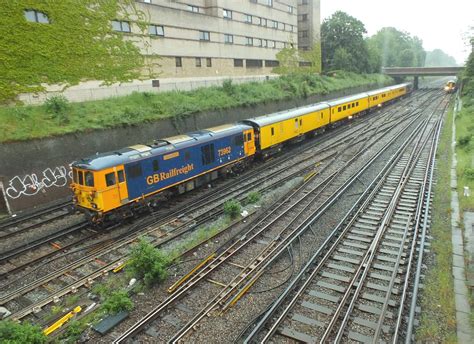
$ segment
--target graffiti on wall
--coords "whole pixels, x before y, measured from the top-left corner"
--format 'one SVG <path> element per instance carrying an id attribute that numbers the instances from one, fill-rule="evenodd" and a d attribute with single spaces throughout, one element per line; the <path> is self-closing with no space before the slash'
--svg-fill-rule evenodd
<path id="1" fill-rule="evenodd" d="M 22 196 L 33 196 L 41 192 L 46 192 L 46 189 L 53 187 L 63 187 L 69 184 L 72 179 L 72 172 L 69 167 L 59 166 L 52 169 L 51 168 L 47 168 L 38 174 L 34 173 L 23 176 L 16 176 L 6 183 L 6 189 L 5 191 L 8 197 L 12 199 L 16 199 Z"/>

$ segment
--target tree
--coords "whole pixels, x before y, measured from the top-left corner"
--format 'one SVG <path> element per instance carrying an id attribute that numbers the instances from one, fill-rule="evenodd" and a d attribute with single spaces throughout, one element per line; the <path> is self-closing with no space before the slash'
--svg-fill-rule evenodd
<path id="1" fill-rule="evenodd" d="M 307 66 L 306 70 L 313 73 L 321 73 L 321 65 L 322 61 L 321 50 L 321 43 L 317 41 L 315 41 L 312 46 L 310 50 L 306 51 L 301 51 L 300 54 L 303 60 L 307 61 L 312 65 L 308 67 Z"/>
<path id="2" fill-rule="evenodd" d="M 52 0 L 37 1 L 33 0 L 21 0 L 19 1 L 3 1 L 0 7 L 0 69 L 0 103 L 13 99 L 19 93 L 45 90 L 41 83 L 73 85 L 83 80 L 101 80 L 107 83 L 127 81 L 139 78 L 144 69 L 145 59 L 135 43 L 139 43 L 146 48 L 147 44 L 142 35 L 128 35 L 112 30 L 111 20 L 120 20 L 127 21 L 136 33 L 138 29 L 143 33 L 147 33 L 146 14 L 138 10 L 133 0 L 85 0 L 81 1 L 71 0 L 56 1 Z M 30 9 L 47 16 L 47 23 L 27 21 L 25 9 Z"/>
<path id="3" fill-rule="evenodd" d="M 292 46 L 291 47 L 282 49 L 276 54 L 276 58 L 279 62 L 279 66 L 274 68 L 274 71 L 279 74 L 289 74 L 297 72 L 299 64 L 299 54 L 297 49 Z"/>
<path id="4" fill-rule="evenodd" d="M 447 54 L 443 51 L 440 49 L 435 49 L 435 50 L 427 52 L 424 66 L 429 67 L 434 67 L 453 66 L 457 66 L 456 60 L 451 56 Z"/>
<path id="5" fill-rule="evenodd" d="M 422 45 L 422 40 L 415 36 L 411 37 L 408 33 L 400 31 L 392 27 L 387 27 L 381 29 L 374 35 L 368 39 L 368 44 L 374 51 L 378 51 L 380 58 L 381 66 L 388 67 L 401 67 L 399 66 L 412 67 L 423 66 L 424 64 L 426 54 Z"/>
<path id="6" fill-rule="evenodd" d="M 366 43 L 363 36 L 366 32 L 364 24 L 357 19 L 341 11 L 337 11 L 329 18 L 324 21 L 321 27 L 322 66 L 324 71 L 328 71 L 337 68 L 334 58 L 337 57 L 337 62 L 338 66 L 343 65 L 345 70 L 359 72 L 367 72 L 369 69 L 369 55 Z M 347 53 L 351 57 L 347 58 Z"/>

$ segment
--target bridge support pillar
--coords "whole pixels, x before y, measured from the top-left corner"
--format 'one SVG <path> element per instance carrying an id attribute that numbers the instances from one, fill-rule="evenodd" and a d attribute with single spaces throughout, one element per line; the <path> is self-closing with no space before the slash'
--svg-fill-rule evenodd
<path id="1" fill-rule="evenodd" d="M 418 90 L 419 79 L 418 79 L 419 77 L 418 76 L 414 76 L 414 90 Z"/>

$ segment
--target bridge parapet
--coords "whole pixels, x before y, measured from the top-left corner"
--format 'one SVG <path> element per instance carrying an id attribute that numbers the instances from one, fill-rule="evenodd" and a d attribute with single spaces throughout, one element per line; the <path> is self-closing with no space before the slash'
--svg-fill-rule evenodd
<path id="1" fill-rule="evenodd" d="M 460 73 L 465 67 L 382 67 L 382 73 L 391 76 L 454 76 Z"/>

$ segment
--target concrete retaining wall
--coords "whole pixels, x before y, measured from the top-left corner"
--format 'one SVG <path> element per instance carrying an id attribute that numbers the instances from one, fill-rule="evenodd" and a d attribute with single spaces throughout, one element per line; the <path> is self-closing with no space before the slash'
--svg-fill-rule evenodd
<path id="1" fill-rule="evenodd" d="M 149 142 L 157 138 L 167 137 L 177 134 L 233 122 L 247 118 L 301 106 L 381 87 L 379 84 L 371 87 L 360 87 L 349 89 L 324 96 L 312 96 L 305 99 L 299 99 L 268 103 L 250 107 L 238 108 L 222 111 L 215 111 L 196 114 L 178 120 L 166 119 L 140 125 L 72 134 L 59 137 L 12 143 L 0 144 L 0 197 L 6 199 L 7 207 L 12 214 L 24 209 L 37 206 L 70 195 L 69 185 L 71 180 L 69 164 L 76 159 L 100 152 L 115 150 L 130 145 Z"/>

